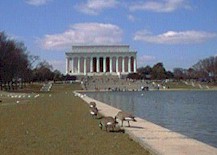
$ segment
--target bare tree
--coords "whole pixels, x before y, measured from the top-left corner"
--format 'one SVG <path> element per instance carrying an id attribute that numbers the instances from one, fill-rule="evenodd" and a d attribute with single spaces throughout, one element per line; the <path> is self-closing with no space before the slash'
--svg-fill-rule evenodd
<path id="1" fill-rule="evenodd" d="M 193 64 L 193 68 L 196 72 L 197 70 L 197 75 L 201 78 L 210 78 L 216 81 L 217 79 L 217 56 L 211 56 L 213 57 L 206 58 L 202 60 L 201 60 L 194 65 Z"/>
<path id="2" fill-rule="evenodd" d="M 27 49 L 24 45 L 24 44 L 8 38 L 5 34 L 4 32 L 0 32 L 0 78 L 1 84 L 3 83 L 5 86 L 7 83 L 8 88 L 11 89 L 12 83 L 14 81 L 16 81 L 16 79 L 24 79 L 26 73 L 28 72 L 29 68 L 29 63 L 28 58 Z M 1 86 L 2 89 L 2 85 Z"/>
<path id="3" fill-rule="evenodd" d="M 54 74 L 52 71 L 53 67 L 48 62 L 44 60 L 45 61 L 39 62 L 39 63 L 33 71 L 34 81 L 42 81 L 53 80 Z"/>

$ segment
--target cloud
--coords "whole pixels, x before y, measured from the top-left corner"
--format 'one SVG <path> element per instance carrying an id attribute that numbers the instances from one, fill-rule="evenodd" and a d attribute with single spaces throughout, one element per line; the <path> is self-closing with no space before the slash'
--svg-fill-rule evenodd
<path id="1" fill-rule="evenodd" d="M 53 1 L 51 0 L 25 0 L 26 3 L 30 5 L 38 6 L 43 5 L 49 2 L 49 1 Z"/>
<path id="2" fill-rule="evenodd" d="M 136 11 L 140 10 L 145 11 L 162 12 L 172 12 L 178 9 L 182 8 L 187 9 L 191 8 L 186 2 L 186 0 L 164 0 L 152 1 L 148 0 L 150 1 L 140 2 L 135 2 L 129 7 L 130 11 Z"/>
<path id="3" fill-rule="evenodd" d="M 87 0 L 87 2 L 86 3 L 82 3 L 78 5 L 75 6 L 76 9 L 81 12 L 86 14 L 93 15 L 97 15 L 104 9 L 110 8 L 114 8 L 118 4 L 117 0 Z"/>
<path id="4" fill-rule="evenodd" d="M 204 42 L 215 37 L 217 36 L 215 35 L 217 34 L 208 32 L 200 31 L 183 31 L 177 32 L 173 31 L 169 31 L 165 33 L 157 35 L 154 35 L 149 32 L 145 30 L 143 31 L 139 31 L 135 33 L 134 40 L 138 41 L 142 41 L 151 43 L 162 44 L 186 44 L 199 43 Z"/>
<path id="5" fill-rule="evenodd" d="M 133 22 L 137 19 L 132 15 L 131 14 L 127 16 L 128 20 L 132 22 Z"/>
<path id="6" fill-rule="evenodd" d="M 123 32 L 122 31 L 118 26 L 112 24 L 94 23 L 79 23 L 71 26 L 69 29 L 62 33 L 58 34 L 49 35 L 45 35 L 43 39 L 40 40 L 42 47 L 49 50 L 50 49 L 64 49 L 68 48 L 74 44 L 116 44 L 121 42 L 122 40 L 122 36 Z"/>

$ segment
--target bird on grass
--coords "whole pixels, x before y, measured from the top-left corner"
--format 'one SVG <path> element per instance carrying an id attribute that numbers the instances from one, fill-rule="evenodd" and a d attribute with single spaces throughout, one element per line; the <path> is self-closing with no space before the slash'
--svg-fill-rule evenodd
<path id="1" fill-rule="evenodd" d="M 100 120 L 99 125 L 99 126 L 102 131 L 103 127 L 104 127 L 106 131 L 110 131 L 108 132 L 113 131 L 114 131 L 117 123 L 118 123 L 113 117 L 109 116 L 108 117 L 104 117 Z"/>
<path id="2" fill-rule="evenodd" d="M 90 107 L 89 111 L 90 111 L 91 116 L 96 118 L 98 114 L 98 110 L 97 107 Z"/>
<path id="3" fill-rule="evenodd" d="M 90 102 L 89 105 L 91 107 L 96 107 L 96 103 L 94 102 Z"/>

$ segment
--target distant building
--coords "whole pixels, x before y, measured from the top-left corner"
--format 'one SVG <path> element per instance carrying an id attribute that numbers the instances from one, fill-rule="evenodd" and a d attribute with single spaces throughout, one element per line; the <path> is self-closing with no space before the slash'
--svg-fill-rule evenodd
<path id="1" fill-rule="evenodd" d="M 87 76 L 96 75 L 110 74 L 113 75 L 127 75 L 125 74 L 136 72 L 137 63 L 136 60 L 136 56 L 137 52 L 135 51 L 130 51 L 129 46 L 130 45 L 87 45 L 83 46 L 72 46 L 72 50 L 68 52 L 65 53 L 66 57 L 66 74 L 73 75 L 89 75 Z"/>

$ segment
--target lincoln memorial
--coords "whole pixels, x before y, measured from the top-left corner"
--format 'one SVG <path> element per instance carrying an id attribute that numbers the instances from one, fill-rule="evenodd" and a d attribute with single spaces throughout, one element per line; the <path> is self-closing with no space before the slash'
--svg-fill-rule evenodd
<path id="1" fill-rule="evenodd" d="M 66 74 L 73 75 L 89 75 L 87 76 L 95 75 L 99 75 L 108 74 L 115 75 L 120 74 L 124 75 L 131 73 L 136 72 L 136 55 L 137 51 L 131 51 L 129 45 L 84 45 L 80 46 L 72 46 L 72 50 L 68 52 L 65 53 L 66 57 Z"/>

